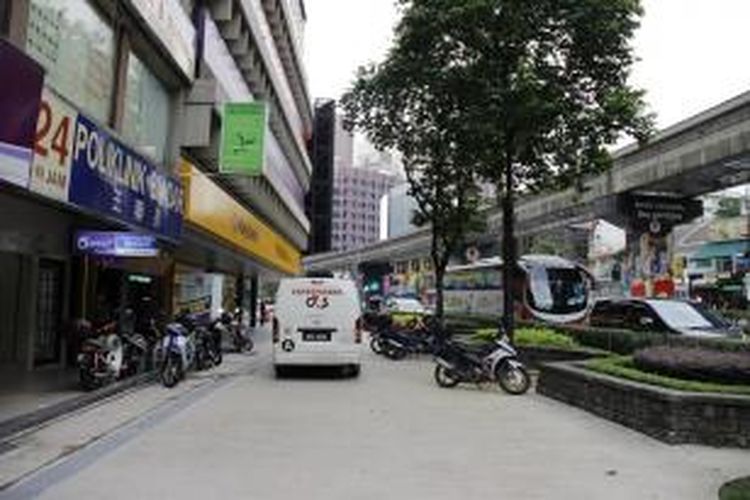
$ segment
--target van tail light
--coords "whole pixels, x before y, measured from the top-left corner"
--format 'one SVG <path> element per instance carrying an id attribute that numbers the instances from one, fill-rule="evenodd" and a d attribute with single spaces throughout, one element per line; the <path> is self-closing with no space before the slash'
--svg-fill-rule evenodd
<path id="1" fill-rule="evenodd" d="M 358 344 L 362 342 L 362 332 L 363 328 L 362 326 L 363 322 L 361 317 L 356 320 L 355 325 L 354 335 L 355 341 Z"/>
<path id="2" fill-rule="evenodd" d="M 278 343 L 280 339 L 279 328 L 279 324 L 278 319 L 274 316 L 272 323 L 273 324 L 272 329 L 272 339 L 273 343 Z"/>

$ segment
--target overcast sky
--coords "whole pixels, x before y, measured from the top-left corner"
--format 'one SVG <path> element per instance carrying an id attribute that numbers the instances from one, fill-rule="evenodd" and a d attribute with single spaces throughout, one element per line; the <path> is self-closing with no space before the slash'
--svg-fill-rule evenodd
<path id="1" fill-rule="evenodd" d="M 647 90 L 647 101 L 658 116 L 657 125 L 663 128 L 740 93 L 750 89 L 750 0 L 642 0 L 646 13 L 634 42 L 640 60 L 634 68 L 632 82 Z M 391 30 L 398 16 L 392 0 L 306 0 L 308 19 L 306 30 L 305 53 L 310 88 L 312 97 L 339 97 L 346 89 L 359 65 L 382 58 L 391 40 Z"/>

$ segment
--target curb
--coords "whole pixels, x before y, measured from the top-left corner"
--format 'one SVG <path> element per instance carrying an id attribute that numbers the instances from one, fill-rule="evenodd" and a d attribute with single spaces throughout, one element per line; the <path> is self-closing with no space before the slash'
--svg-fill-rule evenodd
<path id="1" fill-rule="evenodd" d="M 153 381 L 155 376 L 154 372 L 146 372 L 87 393 L 82 394 L 49 406 L 0 422 L 0 442 L 16 434 L 54 419 L 66 414 L 80 409 L 124 391 Z"/>

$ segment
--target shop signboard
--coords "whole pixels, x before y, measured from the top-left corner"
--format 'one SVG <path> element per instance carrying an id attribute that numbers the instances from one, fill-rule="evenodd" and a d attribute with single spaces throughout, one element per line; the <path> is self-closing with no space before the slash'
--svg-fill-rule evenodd
<path id="1" fill-rule="evenodd" d="M 192 80 L 194 76 L 195 60 L 195 41 L 196 33 L 193 24 L 178 0 L 131 0 L 131 3 L 142 17 L 146 24 L 162 43 L 170 56 L 180 69 L 186 78 Z"/>
<path id="2" fill-rule="evenodd" d="M 61 201 L 67 201 L 70 178 L 70 155 L 72 150 L 73 130 L 78 120 L 78 113 L 75 109 L 60 98 L 50 89 L 45 87 L 43 91 L 37 123 L 37 129 L 29 188 L 33 191 L 53 199 Z"/>
<path id="3" fill-rule="evenodd" d="M 267 121 L 266 105 L 261 102 L 248 102 L 244 103 L 228 103 L 224 105 L 220 154 L 220 172 L 225 173 L 252 175 L 258 175 L 262 174 L 264 162 L 264 139 Z"/>
<path id="4" fill-rule="evenodd" d="M 182 187 L 177 179 L 161 171 L 141 155 L 129 148 L 103 128 L 79 113 L 73 136 L 68 201 L 79 206 L 152 231 L 163 237 L 174 240 L 180 238 L 182 226 Z"/>
<path id="5" fill-rule="evenodd" d="M 77 231 L 74 237 L 75 252 L 82 254 L 117 257 L 156 257 L 160 253 L 156 238 L 150 235 L 132 232 L 94 231 Z"/>
<path id="6" fill-rule="evenodd" d="M 203 230 L 232 245 L 244 253 L 286 274 L 299 274 L 301 265 L 301 254 L 297 248 L 262 222 L 253 214 L 235 200 L 195 167 L 187 162 L 183 162 L 182 173 L 185 186 L 186 200 L 185 219 Z"/>
<path id="7" fill-rule="evenodd" d="M 12 183 L 25 188 L 28 187 L 30 166 L 34 141 L 36 120 L 39 108 L 44 73 L 42 67 L 1 37 L 0 39 L 0 67 L 5 75 L 13 76 L 0 78 L 0 180 Z"/>

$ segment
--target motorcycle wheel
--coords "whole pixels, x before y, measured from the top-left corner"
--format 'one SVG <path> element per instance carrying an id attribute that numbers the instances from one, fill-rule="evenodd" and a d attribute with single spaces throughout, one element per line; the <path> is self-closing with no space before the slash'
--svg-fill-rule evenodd
<path id="1" fill-rule="evenodd" d="M 435 380 L 438 386 L 445 388 L 452 388 L 456 386 L 460 383 L 460 378 L 453 373 L 448 369 L 442 365 L 437 364 L 435 368 L 434 375 Z"/>
<path id="2" fill-rule="evenodd" d="M 81 388 L 85 391 L 90 391 L 98 388 L 99 384 L 97 379 L 88 369 L 79 369 L 79 381 Z"/>
<path id="3" fill-rule="evenodd" d="M 499 364 L 496 369 L 495 377 L 502 390 L 511 395 L 519 395 L 523 394 L 529 389 L 531 381 L 527 370 L 522 366 L 515 365 L 506 361 Z"/>
<path id="4" fill-rule="evenodd" d="M 377 338 L 372 338 L 370 342 L 370 347 L 373 352 L 378 355 L 383 354 L 383 347 L 379 338 L 375 337 Z"/>
<path id="5" fill-rule="evenodd" d="M 180 371 L 180 365 L 181 361 L 177 354 L 170 354 L 164 361 L 160 375 L 162 383 L 165 387 L 170 388 L 174 387 L 178 383 L 181 376 Z"/>
<path id="6" fill-rule="evenodd" d="M 383 347 L 383 354 L 388 358 L 392 360 L 400 360 L 406 357 L 408 353 L 405 349 L 395 346 L 389 346 L 387 345 Z"/>
<path id="7" fill-rule="evenodd" d="M 218 366 L 222 363 L 223 359 L 223 354 L 220 348 L 221 347 L 216 346 L 218 347 L 215 349 L 212 357 L 214 366 Z"/>

